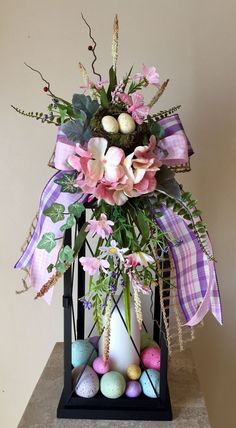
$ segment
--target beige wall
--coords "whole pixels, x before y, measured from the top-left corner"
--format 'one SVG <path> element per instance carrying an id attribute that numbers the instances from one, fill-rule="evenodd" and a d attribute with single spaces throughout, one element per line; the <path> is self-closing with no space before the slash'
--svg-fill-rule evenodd
<path id="1" fill-rule="evenodd" d="M 77 64 L 80 59 L 89 67 L 89 60 L 87 31 L 80 19 L 80 11 L 84 12 L 92 26 L 98 43 L 98 67 L 104 76 L 110 64 L 110 32 L 114 13 L 119 12 L 121 25 L 120 48 L 120 76 L 134 63 L 137 69 L 142 62 L 149 65 L 156 64 L 163 79 L 170 76 L 171 82 L 169 88 L 161 103 L 161 108 L 182 103 L 181 116 L 196 153 L 192 162 L 193 172 L 181 178 L 186 187 L 193 191 L 199 200 L 209 227 L 218 261 L 218 271 L 221 287 L 225 324 L 221 329 L 210 316 L 193 347 L 202 386 L 206 397 L 212 428 L 235 428 L 236 352 L 235 330 L 236 316 L 236 286 L 235 281 L 236 269 L 234 245 L 235 235 L 235 161 L 236 155 L 235 100 L 236 78 L 235 32 L 236 4 L 234 0 L 125 1 L 27 0 L 2 0 L 0 5 L 1 87 L 0 95 L 1 121 L 1 228 L 0 369 L 0 425 L 4 428 L 15 428 L 55 341 L 62 339 L 61 284 L 57 286 L 52 306 L 48 307 L 43 301 L 34 303 L 32 291 L 16 297 L 15 290 L 21 286 L 21 273 L 13 271 L 12 267 L 19 254 L 19 248 L 32 218 L 36 212 L 40 193 L 52 171 L 46 166 L 55 141 L 55 129 L 18 116 L 9 106 L 13 103 L 29 110 L 40 111 L 47 105 L 47 97 L 41 90 L 42 84 L 38 77 L 24 67 L 24 60 L 41 70 L 52 81 L 55 92 L 68 99 L 79 88 L 80 82 Z"/>

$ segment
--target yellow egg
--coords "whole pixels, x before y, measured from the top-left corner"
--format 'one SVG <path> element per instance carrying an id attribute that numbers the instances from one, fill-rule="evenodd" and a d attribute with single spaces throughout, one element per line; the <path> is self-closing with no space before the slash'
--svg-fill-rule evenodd
<path id="1" fill-rule="evenodd" d="M 127 370 L 127 374 L 128 378 L 132 380 L 136 380 L 139 379 L 139 378 L 141 374 L 141 370 L 139 366 L 135 364 L 131 364 L 131 366 L 130 364 Z"/>
<path id="2" fill-rule="evenodd" d="M 127 113 L 121 113 L 118 118 L 118 120 L 120 131 L 123 134 L 129 134 L 133 132 L 134 132 L 136 126 L 134 121 L 132 117 Z"/>
<path id="3" fill-rule="evenodd" d="M 116 119 L 112 116 L 111 116 L 108 115 L 103 117 L 101 122 L 104 130 L 109 133 L 118 133 L 119 131 L 119 125 Z"/>

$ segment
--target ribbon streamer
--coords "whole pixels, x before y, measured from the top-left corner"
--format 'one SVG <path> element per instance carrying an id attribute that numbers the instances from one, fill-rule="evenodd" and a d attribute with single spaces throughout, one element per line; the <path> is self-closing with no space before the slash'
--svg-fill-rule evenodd
<path id="1" fill-rule="evenodd" d="M 176 280 L 179 302 L 186 320 L 186 325 L 191 327 L 201 322 L 208 311 L 211 311 L 219 323 L 222 324 L 222 314 L 220 298 L 218 287 L 214 261 L 208 259 L 207 255 L 203 252 L 195 235 L 189 228 L 187 223 L 183 218 L 179 216 L 170 209 L 163 205 L 163 216 L 156 219 L 161 230 L 170 234 L 178 244 L 168 243 L 174 263 L 176 274 Z M 210 251 L 211 245 L 208 238 L 208 245 Z"/>

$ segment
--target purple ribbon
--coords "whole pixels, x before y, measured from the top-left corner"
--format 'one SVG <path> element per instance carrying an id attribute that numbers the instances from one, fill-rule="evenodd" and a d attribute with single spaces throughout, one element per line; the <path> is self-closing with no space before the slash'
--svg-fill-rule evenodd
<path id="1" fill-rule="evenodd" d="M 176 282 L 179 302 L 186 320 L 186 325 L 193 326 L 199 323 L 204 317 L 208 311 L 211 311 L 220 324 L 222 324 L 222 312 L 214 261 L 210 260 L 202 250 L 198 241 L 195 235 L 189 228 L 186 221 L 181 217 L 174 213 L 172 209 L 163 206 L 163 216 L 155 220 L 163 232 L 167 232 L 172 238 L 168 244 L 170 248 L 171 255 L 173 259 L 176 275 Z M 211 251 L 211 246 L 209 238 L 208 241 L 208 250 Z"/>

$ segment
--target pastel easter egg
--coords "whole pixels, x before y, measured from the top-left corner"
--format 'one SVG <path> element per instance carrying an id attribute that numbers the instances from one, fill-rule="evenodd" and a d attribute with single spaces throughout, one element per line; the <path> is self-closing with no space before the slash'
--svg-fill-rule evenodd
<path id="1" fill-rule="evenodd" d="M 125 392 L 126 396 L 130 398 L 134 398 L 138 397 L 141 393 L 142 392 L 142 388 L 139 382 L 134 380 L 130 381 L 127 384 Z"/>
<path id="2" fill-rule="evenodd" d="M 72 343 L 71 355 L 72 353 L 72 365 L 75 367 L 85 364 L 92 365 L 93 361 L 97 357 L 97 353 L 95 349 L 91 343 L 87 340 L 77 340 Z"/>
<path id="3" fill-rule="evenodd" d="M 146 347 L 141 353 L 141 359 L 145 367 L 148 368 L 158 370 L 160 370 L 160 350 L 159 348 L 151 347 Z"/>
<path id="4" fill-rule="evenodd" d="M 141 376 L 139 381 L 142 387 L 143 392 L 147 397 L 151 398 L 155 398 L 159 395 L 160 391 L 160 375 L 159 371 L 153 369 L 149 369 L 145 371 L 144 371 Z"/>
<path id="5" fill-rule="evenodd" d="M 98 347 L 100 336 L 92 336 L 88 338 L 88 341 L 93 345 L 95 349 L 98 349 Z"/>
<path id="6" fill-rule="evenodd" d="M 103 117 L 101 122 L 104 130 L 109 133 L 118 133 L 119 131 L 119 125 L 117 120 L 112 116 L 111 116 L 108 115 Z"/>
<path id="7" fill-rule="evenodd" d="M 79 396 L 85 398 L 91 398 L 95 396 L 98 392 L 99 390 L 99 379 L 97 375 L 93 369 L 89 366 L 81 366 L 74 368 L 72 371 L 72 377 L 75 390 L 75 393 Z M 81 374 L 82 370 L 84 372 Z M 81 377 L 79 378 L 80 373 Z"/>
<path id="8" fill-rule="evenodd" d="M 132 364 L 128 366 L 127 373 L 128 378 L 132 380 L 136 380 L 139 379 L 139 378 L 141 374 L 141 369 L 138 365 L 134 364 Z"/>
<path id="9" fill-rule="evenodd" d="M 93 369 L 94 369 L 96 373 L 100 374 L 104 374 L 108 372 L 109 372 L 110 368 L 111 368 L 111 364 L 110 360 L 105 361 L 104 362 L 103 357 L 100 356 L 96 358 L 95 359 L 93 362 Z"/>
<path id="10" fill-rule="evenodd" d="M 126 384 L 124 376 L 118 372 L 114 371 L 110 371 L 102 376 L 100 383 L 100 389 L 103 395 L 108 398 L 112 399 L 116 399 L 120 397 L 124 394 L 126 388 Z"/>
<path id="11" fill-rule="evenodd" d="M 159 348 L 158 344 L 156 343 L 146 331 L 142 331 L 141 334 L 141 343 L 140 348 L 141 346 L 141 351 L 145 348 L 150 346 L 154 347 Z"/>
<path id="12" fill-rule="evenodd" d="M 132 117 L 127 113 L 121 113 L 118 118 L 119 128 L 121 133 L 124 134 L 129 134 L 135 131 L 136 126 L 134 121 Z"/>

